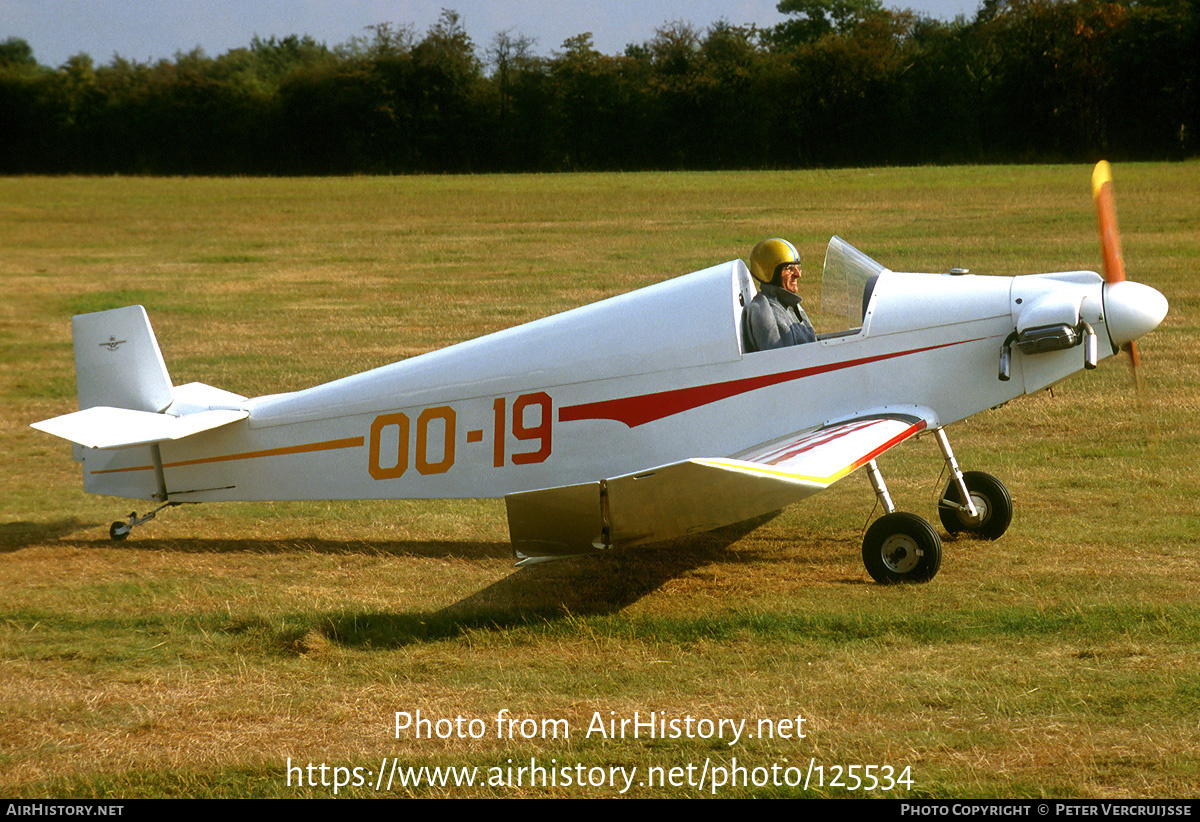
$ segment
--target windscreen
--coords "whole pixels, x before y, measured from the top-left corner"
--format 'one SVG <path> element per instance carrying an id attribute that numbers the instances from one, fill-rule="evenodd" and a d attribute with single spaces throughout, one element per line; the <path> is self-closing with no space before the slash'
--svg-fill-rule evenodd
<path id="1" fill-rule="evenodd" d="M 821 290 L 821 308 L 824 315 L 845 318 L 848 328 L 862 327 L 865 309 L 876 278 L 888 270 L 837 236 L 833 236 L 828 245 L 823 270 Z"/>

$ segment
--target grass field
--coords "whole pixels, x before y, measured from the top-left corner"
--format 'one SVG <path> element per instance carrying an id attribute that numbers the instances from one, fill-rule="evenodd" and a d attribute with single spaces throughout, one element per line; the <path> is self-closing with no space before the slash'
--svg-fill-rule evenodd
<path id="1" fill-rule="evenodd" d="M 758 238 L 789 236 L 806 259 L 805 289 L 814 290 L 826 241 L 835 232 L 893 269 L 1008 275 L 1100 266 L 1086 167 L 1018 167 L 747 173 L 313 179 L 0 179 L 0 430 L 9 467 L 0 483 L 0 796 L 333 796 L 370 796 L 618 796 L 633 772 L 629 796 L 1195 797 L 1200 794 L 1200 478 L 1200 164 L 1116 166 L 1117 196 L 1129 275 L 1166 293 L 1172 313 L 1142 347 L 1150 391 L 1139 403 L 1122 360 L 949 429 L 963 468 L 991 471 L 1008 483 L 1017 509 L 1011 529 L 999 542 L 948 541 L 941 574 L 927 586 L 881 587 L 869 582 L 858 552 L 875 500 L 862 474 L 763 523 L 651 548 L 514 570 L 501 501 L 209 505 L 172 509 L 121 544 L 108 541 L 107 523 L 144 504 L 84 495 L 67 446 L 27 426 L 75 408 L 70 315 L 138 302 L 147 306 L 175 383 L 199 381 L 248 395 L 294 390 L 747 254 Z M 906 444 L 880 460 L 899 507 L 933 518 L 942 461 L 928 439 Z M 478 768 L 477 786 L 375 786 L 394 765 Z M 592 723 L 635 718 L 696 723 L 677 738 L 604 738 Z M 396 732 L 396 714 L 420 711 L 431 733 Z M 747 721 L 739 740 L 703 732 L 721 720 Z"/>

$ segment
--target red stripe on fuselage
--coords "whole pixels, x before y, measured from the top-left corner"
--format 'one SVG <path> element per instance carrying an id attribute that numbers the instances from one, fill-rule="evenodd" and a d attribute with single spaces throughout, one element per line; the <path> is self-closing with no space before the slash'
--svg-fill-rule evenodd
<path id="1" fill-rule="evenodd" d="M 724 399 L 766 387 L 817 375 L 976 341 L 981 338 L 948 343 L 783 372 L 717 383 L 563 407 L 559 411 L 559 422 L 599 419 L 609 419 L 623 423 L 632 428 Z"/>

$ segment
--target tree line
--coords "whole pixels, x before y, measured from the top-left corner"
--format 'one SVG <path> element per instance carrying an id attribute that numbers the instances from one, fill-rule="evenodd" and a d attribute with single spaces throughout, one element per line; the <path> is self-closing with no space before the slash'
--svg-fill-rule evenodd
<path id="1" fill-rule="evenodd" d="M 259 39 L 215 58 L 197 50 L 149 64 L 115 57 L 105 66 L 80 53 L 55 69 L 38 64 L 28 43 L 16 37 L 0 42 L 0 173 L 310 174 L 823 167 L 886 164 L 1180 158 L 1197 153 L 1200 0 L 986 0 L 974 18 L 944 22 L 882 8 L 877 0 L 782 0 L 778 7 L 789 19 L 769 30 L 720 22 L 703 30 L 675 22 L 618 55 L 601 54 L 587 32 L 570 38 L 548 56 L 537 55 L 529 37 L 503 31 L 481 50 L 467 35 L 458 13 L 447 11 L 425 32 L 384 22 L 347 43 L 330 47 L 307 36 Z"/>

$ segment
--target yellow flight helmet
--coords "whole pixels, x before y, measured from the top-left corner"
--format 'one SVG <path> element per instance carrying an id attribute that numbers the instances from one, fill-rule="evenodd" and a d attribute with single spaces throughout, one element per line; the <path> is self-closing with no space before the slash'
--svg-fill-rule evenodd
<path id="1" fill-rule="evenodd" d="M 794 245 L 786 240 L 779 238 L 770 238 L 759 242 L 752 251 L 750 258 L 750 271 L 756 279 L 765 283 L 772 282 L 778 269 L 781 265 L 794 263 L 799 265 L 800 255 Z"/>

